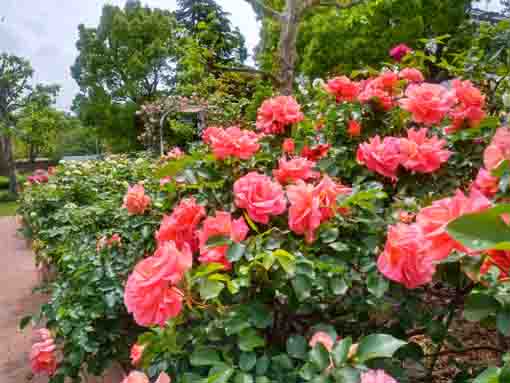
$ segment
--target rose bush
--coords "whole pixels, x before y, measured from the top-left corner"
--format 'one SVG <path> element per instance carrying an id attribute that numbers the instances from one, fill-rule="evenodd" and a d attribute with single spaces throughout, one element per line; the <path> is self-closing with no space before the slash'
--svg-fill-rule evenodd
<path id="1" fill-rule="evenodd" d="M 447 332 L 454 318 L 473 320 L 499 317 L 498 328 L 505 336 L 510 332 L 509 302 L 504 297 L 507 260 L 503 254 L 478 249 L 450 231 L 449 226 L 465 214 L 486 212 L 509 191 L 504 128 L 499 128 L 492 142 L 498 120 L 486 116 L 482 94 L 469 82 L 452 81 L 451 86 L 428 83 L 417 69 L 393 67 L 364 80 L 340 77 L 305 88 L 299 97 L 279 96 L 263 102 L 253 131 L 246 127 L 209 127 L 200 142 L 191 144 L 186 154 L 163 158 L 163 162 L 141 158 L 61 165 L 48 182 L 27 187 L 21 208 L 26 234 L 32 236 L 39 259 L 56 268 L 56 279 L 49 286 L 52 297 L 41 313 L 63 355 L 50 379 L 59 383 L 67 376 L 78 381 L 81 368 L 97 374 L 116 361 L 127 370 L 142 369 L 147 374 L 133 373 L 125 381 L 169 376 L 178 383 L 273 382 L 428 382 L 434 377 L 439 353 L 445 346 L 450 350 L 461 343 Z M 455 370 L 457 382 L 468 382 L 487 366 L 481 361 Z M 476 312 L 481 294 L 494 311 Z M 486 171 L 476 177 L 485 159 Z M 506 350 L 498 349 L 500 359 Z"/>

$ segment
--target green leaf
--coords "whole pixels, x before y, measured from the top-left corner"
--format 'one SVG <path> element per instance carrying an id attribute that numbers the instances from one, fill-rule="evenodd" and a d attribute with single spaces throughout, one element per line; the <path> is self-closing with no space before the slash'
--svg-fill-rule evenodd
<path id="1" fill-rule="evenodd" d="M 356 369 L 350 367 L 347 367 L 343 368 L 334 370 L 333 375 L 336 383 L 359 383 L 360 381 L 360 372 Z"/>
<path id="2" fill-rule="evenodd" d="M 256 374 L 260 376 L 265 374 L 268 370 L 269 368 L 270 362 L 269 358 L 265 355 L 261 356 L 263 357 L 258 358 L 256 366 Z"/>
<path id="3" fill-rule="evenodd" d="M 228 321 L 225 326 L 225 331 L 228 336 L 239 333 L 243 330 L 250 327 L 250 325 L 249 321 L 243 318 L 233 318 Z"/>
<path id="4" fill-rule="evenodd" d="M 464 309 L 464 316 L 466 320 L 473 322 L 481 321 L 490 315 L 496 313 L 498 310 L 500 305 L 498 301 L 493 297 L 488 295 L 475 293 L 468 296 L 465 302 Z"/>
<path id="5" fill-rule="evenodd" d="M 506 336 L 510 336 L 510 310 L 506 309 L 498 311 L 498 312 L 496 316 L 496 320 L 497 328 L 500 332 L 501 333 Z"/>
<path id="6" fill-rule="evenodd" d="M 281 249 L 280 249 L 273 251 L 273 254 L 276 258 L 281 266 L 285 271 L 288 274 L 292 275 L 295 273 L 296 267 L 296 260 L 294 256 L 286 251 Z"/>
<path id="7" fill-rule="evenodd" d="M 335 241 L 338 237 L 339 233 L 339 229 L 337 228 L 328 228 L 320 233 L 320 237 L 324 243 L 331 243 Z"/>
<path id="8" fill-rule="evenodd" d="M 288 354 L 292 357 L 298 359 L 305 359 L 307 354 L 308 344 L 306 340 L 303 336 L 299 335 L 295 335 L 287 338 L 286 349 Z"/>
<path id="9" fill-rule="evenodd" d="M 198 349 L 193 352 L 190 358 L 190 364 L 195 367 L 204 366 L 209 366 L 221 363 L 220 355 L 217 351 L 211 348 L 206 348 L 202 349 Z"/>
<path id="10" fill-rule="evenodd" d="M 502 383 L 504 382 L 499 382 L 499 377 L 500 369 L 496 367 L 490 367 L 487 369 L 478 376 L 473 382 L 474 383 Z"/>
<path id="11" fill-rule="evenodd" d="M 349 287 L 343 278 L 336 278 L 330 280 L 330 285 L 332 292 L 336 295 L 344 295 L 347 291 Z"/>
<path id="12" fill-rule="evenodd" d="M 367 287 L 368 291 L 378 298 L 382 298 L 390 286 L 388 280 L 377 273 L 372 273 L 368 275 L 367 282 Z"/>
<path id="13" fill-rule="evenodd" d="M 501 369 L 499 377 L 499 382 L 510 382 L 510 363 L 509 365 L 507 361 L 507 364 Z"/>
<path id="14" fill-rule="evenodd" d="M 254 381 L 252 376 L 248 374 L 240 372 L 238 372 L 235 377 L 234 379 L 234 383 L 253 383 L 253 381 Z"/>
<path id="15" fill-rule="evenodd" d="M 271 252 L 265 252 L 264 255 L 262 262 L 263 266 L 265 270 L 270 270 L 276 260 L 274 254 Z"/>
<path id="16" fill-rule="evenodd" d="M 256 330 L 251 328 L 242 331 L 239 335 L 238 345 L 241 351 L 250 352 L 257 348 L 265 346 L 265 339 L 258 335 Z"/>
<path id="17" fill-rule="evenodd" d="M 19 325 L 19 329 L 22 330 L 29 324 L 32 319 L 32 316 L 30 315 L 28 316 L 26 316 L 21 319 Z"/>
<path id="18" fill-rule="evenodd" d="M 227 253 L 227 259 L 231 262 L 235 262 L 240 260 L 244 254 L 245 250 L 246 250 L 246 246 L 240 243 L 234 242 L 229 247 Z"/>
<path id="19" fill-rule="evenodd" d="M 201 284 L 200 285 L 200 290 L 199 290 L 201 298 L 205 300 L 209 300 L 217 297 L 221 292 L 224 288 L 225 286 L 223 282 L 212 280 L 206 279 L 208 280 L 203 280 Z"/>
<path id="20" fill-rule="evenodd" d="M 230 378 L 234 373 L 234 369 L 231 367 L 225 364 L 218 364 L 214 366 L 210 369 L 209 376 L 207 379 L 207 383 L 224 383 L 228 382 Z"/>
<path id="21" fill-rule="evenodd" d="M 321 371 L 328 367 L 330 362 L 330 355 L 327 349 L 321 343 L 317 343 L 313 349 L 309 353 L 309 361 L 314 365 Z"/>
<path id="22" fill-rule="evenodd" d="M 294 369 L 294 365 L 292 360 L 288 355 L 284 354 L 280 354 L 280 355 L 273 356 L 271 360 L 272 362 L 273 370 L 279 370 L 277 371 L 286 370 L 292 370 Z"/>
<path id="23" fill-rule="evenodd" d="M 468 214 L 460 217 L 448 224 L 447 229 L 448 233 L 455 239 L 470 249 L 479 250 L 495 249 L 504 250 L 510 250 L 510 227 L 500 218 L 501 214 L 510 212 L 510 204 L 502 204 L 480 213 Z"/>
<path id="24" fill-rule="evenodd" d="M 257 356 L 254 352 L 251 352 L 247 353 L 241 353 L 239 364 L 240 368 L 244 371 L 250 371 L 256 364 L 257 360 Z"/>
<path id="25" fill-rule="evenodd" d="M 217 272 L 215 271 L 224 270 L 224 265 L 219 263 L 206 263 L 208 264 L 203 264 L 198 267 L 194 272 L 192 279 L 195 280 L 202 277 Z"/>
<path id="26" fill-rule="evenodd" d="M 172 177 L 197 161 L 201 159 L 204 159 L 202 154 L 198 154 L 192 155 L 187 155 L 177 160 L 170 161 L 160 168 L 155 172 L 155 178 L 161 179 L 168 176 Z M 212 155 L 208 155 L 205 159 L 208 160 L 212 159 Z"/>
<path id="27" fill-rule="evenodd" d="M 316 368 L 313 364 L 308 362 L 309 363 L 305 363 L 299 371 L 299 376 L 301 377 L 306 381 L 310 381 L 318 372 Z"/>
<path id="28" fill-rule="evenodd" d="M 330 243 L 329 246 L 330 247 L 334 250 L 338 252 L 345 252 L 349 250 L 349 247 L 345 244 L 341 242 L 332 242 L 334 243 Z"/>
<path id="29" fill-rule="evenodd" d="M 379 358 L 388 358 L 392 356 L 395 351 L 407 343 L 386 334 L 372 334 L 363 338 L 359 343 L 356 355 L 357 360 L 361 363 L 363 363 L 370 359 Z"/>
<path id="30" fill-rule="evenodd" d="M 232 241 L 229 236 L 221 235 L 216 235 L 218 236 L 213 236 L 209 238 L 206 242 L 206 247 L 210 248 L 220 246 L 229 245 L 233 242 Z"/>
<path id="31" fill-rule="evenodd" d="M 311 284 L 308 278 L 302 275 L 297 275 L 296 277 L 292 279 L 292 284 L 297 297 L 299 301 L 302 301 L 309 298 L 311 294 Z"/>
<path id="32" fill-rule="evenodd" d="M 348 337 L 343 339 L 333 348 L 332 355 L 335 366 L 340 366 L 346 362 L 347 360 L 350 348 L 352 345 L 352 337 Z"/>

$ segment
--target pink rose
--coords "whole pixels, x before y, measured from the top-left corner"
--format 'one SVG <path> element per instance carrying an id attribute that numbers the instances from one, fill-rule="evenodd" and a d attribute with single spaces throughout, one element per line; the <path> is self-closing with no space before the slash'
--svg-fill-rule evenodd
<path id="1" fill-rule="evenodd" d="M 456 101 L 455 94 L 444 87 L 436 84 L 423 83 L 419 85 L 411 84 L 406 90 L 404 99 L 400 100 L 400 104 L 403 109 L 411 113 L 413 120 L 417 123 L 422 123 L 426 125 L 430 125 L 439 124 L 448 113 Z"/>
<path id="2" fill-rule="evenodd" d="M 256 123 L 257 129 L 267 134 L 280 134 L 284 133 L 286 126 L 297 123 L 303 120 L 304 116 L 298 103 L 292 96 L 279 96 L 265 100 L 257 112 L 257 121 Z"/>
<path id="3" fill-rule="evenodd" d="M 132 346 L 130 354 L 131 361 L 132 365 L 136 366 L 137 365 L 139 364 L 142 358 L 144 349 L 145 347 L 144 345 L 140 345 L 136 343 Z"/>
<path id="4" fill-rule="evenodd" d="M 168 319 L 175 317 L 179 314 L 182 308 L 183 293 L 175 287 L 170 287 L 170 284 L 176 284 L 181 280 L 185 272 L 192 267 L 192 254 L 186 244 L 182 252 L 177 249 L 174 242 L 170 241 L 160 246 L 153 256 L 143 260 L 136 265 L 126 284 L 124 295 L 124 301 L 128 311 L 133 314 L 136 323 L 143 326 L 159 325 L 163 327 Z"/>
<path id="5" fill-rule="evenodd" d="M 294 185 L 289 185 L 287 188 L 287 194 L 290 204 L 288 222 L 290 229 L 297 234 L 301 235 L 305 234 L 305 239 L 307 243 L 312 243 L 315 239 L 315 231 L 321 225 L 322 215 L 319 194 L 315 191 L 315 187 L 313 185 L 304 183 L 304 182 L 300 180 Z"/>
<path id="6" fill-rule="evenodd" d="M 450 113 L 453 120 L 452 125 L 446 129 L 447 133 L 452 133 L 457 131 L 463 127 L 466 123 L 470 127 L 475 127 L 479 125 L 481 121 L 485 118 L 486 114 L 484 110 L 485 104 L 485 96 L 469 81 L 462 81 L 456 78 L 452 83 L 453 90 L 457 99 L 458 103 Z"/>
<path id="7" fill-rule="evenodd" d="M 230 270 L 232 266 L 226 256 L 228 245 L 214 246 L 215 247 L 207 246 L 207 242 L 209 238 L 222 235 L 228 237 L 235 242 L 240 242 L 245 239 L 249 231 L 249 229 L 242 217 L 236 220 L 232 220 L 230 213 L 217 211 L 215 217 L 207 217 L 204 222 L 203 226 L 198 235 L 200 244 L 200 254 L 199 261 L 202 263 L 219 263 L 223 264 L 225 270 Z"/>
<path id="8" fill-rule="evenodd" d="M 394 107 L 394 100 L 393 96 L 397 93 L 397 86 L 399 81 L 398 74 L 388 71 L 377 77 L 366 80 L 362 82 L 362 89 L 358 97 L 361 103 L 372 103 L 386 112 Z"/>
<path id="9" fill-rule="evenodd" d="M 377 264 L 379 271 L 388 278 L 404 285 L 409 289 L 413 289 L 430 282 L 435 272 L 435 266 L 434 259 L 427 256 L 427 241 L 420 227 L 416 224 L 410 225 L 400 223 L 394 226 L 389 226 L 387 241 L 383 253 L 379 256 Z"/>
<path id="10" fill-rule="evenodd" d="M 484 162 L 485 168 L 489 171 L 495 170 L 506 160 L 510 160 L 510 129 L 506 127 L 498 128 L 489 146 L 485 149 L 484 154 Z"/>
<path id="11" fill-rule="evenodd" d="M 348 125 L 348 132 L 351 137 L 356 137 L 361 135 L 361 131 L 362 127 L 360 123 L 358 121 L 354 120 L 349 120 Z"/>
<path id="12" fill-rule="evenodd" d="M 328 352 L 332 352 L 334 344 L 334 340 L 330 337 L 330 335 L 324 332 L 320 331 L 317 331 L 312 337 L 309 342 L 309 346 L 313 348 L 318 344 L 322 344 L 328 351 Z"/>
<path id="13" fill-rule="evenodd" d="M 246 130 L 242 130 L 237 126 L 234 126 L 224 129 L 216 127 L 211 127 L 207 128 L 203 135 L 203 140 L 211 146 L 213 154 L 216 159 L 222 160 L 229 157 L 233 157 L 245 160 L 251 158 L 260 149 L 260 145 L 258 142 L 260 135 L 252 131 Z"/>
<path id="14" fill-rule="evenodd" d="M 31 369 L 34 374 L 44 373 L 51 376 L 56 372 L 57 367 L 56 346 L 53 338 L 48 329 L 41 329 L 36 332 L 37 337 L 41 340 L 32 345 L 30 355 Z"/>
<path id="15" fill-rule="evenodd" d="M 139 215 L 144 214 L 147 209 L 151 206 L 151 197 L 145 194 L 145 190 L 143 184 L 138 184 L 133 186 L 129 187 L 124 199 L 122 207 L 127 209 L 130 215 Z"/>
<path id="16" fill-rule="evenodd" d="M 390 137 L 385 137 L 383 142 L 377 134 L 376 136 L 370 139 L 368 143 L 360 144 L 357 151 L 357 162 L 360 164 L 364 164 L 367 168 L 393 180 L 396 181 L 397 177 L 396 173 L 402 159 L 402 155 L 400 151 L 400 141 L 398 138 Z"/>
<path id="17" fill-rule="evenodd" d="M 470 250 L 465 248 L 447 233 L 446 228 L 449 222 L 465 214 L 479 212 L 486 210 L 491 206 L 490 201 L 476 189 L 472 189 L 470 195 L 466 196 L 461 190 L 457 191 L 454 197 L 441 199 L 433 202 L 432 205 L 421 210 L 417 216 L 417 222 L 429 243 L 426 254 L 435 260 L 442 260 L 448 257 L 452 250 L 456 250 L 464 252 L 469 252 Z"/>
<path id="18" fill-rule="evenodd" d="M 422 73 L 422 72 L 417 69 L 413 68 L 405 68 L 399 72 L 399 77 L 413 83 L 419 83 L 424 82 L 425 79 Z"/>
<path id="19" fill-rule="evenodd" d="M 472 188 L 476 188 L 477 189 L 488 198 L 492 198 L 496 195 L 499 189 L 499 178 L 491 175 L 487 170 L 482 168 L 479 171 L 476 178 L 472 184 Z"/>
<path id="20" fill-rule="evenodd" d="M 172 177 L 170 176 L 166 176 L 168 177 L 164 177 L 160 179 L 160 187 L 164 187 L 167 184 L 171 182 L 172 182 Z"/>
<path id="21" fill-rule="evenodd" d="M 192 253 L 198 249 L 198 240 L 195 233 L 198 226 L 201 221 L 206 215 L 205 208 L 197 203 L 194 197 L 189 197 L 191 198 L 182 199 L 174 209 L 171 215 L 165 215 L 155 236 L 158 244 L 168 241 L 174 241 L 180 250 L 186 243 L 190 246 Z"/>
<path id="22" fill-rule="evenodd" d="M 282 146 L 282 151 L 285 153 L 289 154 L 293 154 L 295 150 L 295 145 L 294 140 L 290 138 L 286 138 L 283 143 Z"/>
<path id="23" fill-rule="evenodd" d="M 30 184 L 38 184 L 47 183 L 49 180 L 49 173 L 42 169 L 38 169 L 34 171 L 33 175 L 28 177 L 27 180 Z"/>
<path id="24" fill-rule="evenodd" d="M 256 172 L 251 172 L 246 175 L 238 179 L 234 184 L 234 193 L 236 206 L 242 209 L 246 209 L 250 218 L 256 222 L 267 224 L 271 215 L 279 215 L 285 212 L 286 208 L 286 202 L 282 187 L 280 184 L 272 181 L 270 177 Z"/>
<path id="25" fill-rule="evenodd" d="M 149 379 L 144 373 L 137 371 L 133 371 L 121 382 L 124 383 L 150 383 Z M 158 377 L 157 381 L 154 383 L 171 383 L 171 379 L 170 378 L 166 373 L 162 372 Z"/>
<path id="26" fill-rule="evenodd" d="M 352 81 L 346 76 L 341 76 L 330 79 L 325 86 L 326 91 L 332 95 L 336 97 L 336 101 L 339 103 L 345 101 L 350 102 L 354 101 L 357 97 L 360 91 L 360 84 L 356 82 Z"/>
<path id="27" fill-rule="evenodd" d="M 405 44 L 398 44 L 391 49 L 389 53 L 390 57 L 392 57 L 395 61 L 399 62 L 408 54 L 412 52 L 412 49 Z"/>
<path id="28" fill-rule="evenodd" d="M 279 165 L 278 169 L 273 170 L 273 175 L 280 184 L 284 184 L 291 183 L 295 182 L 300 179 L 304 181 L 317 178 L 320 174 L 312 169 L 316 164 L 315 162 L 307 160 L 306 158 L 299 157 L 295 157 L 295 158 L 288 160 L 282 157 L 279 161 Z"/>
<path id="29" fill-rule="evenodd" d="M 385 373 L 385 371 L 381 370 L 369 370 L 369 371 L 361 374 L 361 382 L 359 383 L 398 383 L 394 378 Z"/>
<path id="30" fill-rule="evenodd" d="M 337 212 L 341 213 L 345 211 L 338 208 L 337 203 L 337 197 L 343 195 L 348 195 L 352 193 L 352 189 L 339 183 L 335 183 L 328 175 L 325 175 L 319 184 L 315 188 L 314 193 L 316 193 L 319 199 L 321 215 L 321 221 L 328 220 L 335 216 Z"/>
<path id="31" fill-rule="evenodd" d="M 446 141 L 442 140 L 435 136 L 427 139 L 427 129 L 423 128 L 419 130 L 410 129 L 407 131 L 408 137 L 400 139 L 400 151 L 402 155 L 402 165 L 407 169 L 415 172 L 424 173 L 430 173 L 439 169 L 443 163 L 447 162 L 452 152 L 444 149 Z"/>

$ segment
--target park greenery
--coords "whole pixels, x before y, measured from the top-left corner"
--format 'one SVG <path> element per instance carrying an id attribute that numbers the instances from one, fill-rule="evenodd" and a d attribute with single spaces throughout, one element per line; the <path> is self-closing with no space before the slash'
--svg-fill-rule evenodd
<path id="1" fill-rule="evenodd" d="M 129 1 L 125 7 L 105 5 L 97 27 L 79 26 L 78 55 L 71 73 L 81 89 L 69 114 L 54 107 L 59 85 L 30 83 L 34 71 L 25 59 L 5 53 L 0 56 L 0 142 L 9 177 L 1 180 L 0 187 L 17 191 L 15 158 L 61 157 L 70 154 L 104 153 L 103 159 L 79 162 L 62 161 L 56 168 L 36 171 L 24 181 L 18 211 L 24 236 L 30 240 L 50 298 L 37 313 L 21 320 L 21 328 L 31 323 L 40 327 L 30 356 L 33 372 L 49 374 L 51 383 L 78 382 L 116 366 L 125 372 L 125 382 L 229 383 L 504 383 L 510 381 L 510 228 L 510 129 L 507 125 L 510 106 L 510 22 L 489 23 L 472 21 L 467 0 L 248 0 L 261 24 L 261 39 L 251 66 L 242 34 L 230 23 L 229 14 L 213 0 L 179 0 L 176 12 L 143 6 L 139 1 Z"/>

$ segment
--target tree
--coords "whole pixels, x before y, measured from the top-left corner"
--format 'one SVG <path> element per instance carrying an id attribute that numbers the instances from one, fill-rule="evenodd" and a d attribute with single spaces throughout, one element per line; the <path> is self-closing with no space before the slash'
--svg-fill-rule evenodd
<path id="1" fill-rule="evenodd" d="M 34 162 L 36 157 L 40 154 L 43 149 L 48 152 L 52 144 L 56 145 L 56 135 L 58 131 L 65 124 L 64 114 L 54 109 L 53 107 L 60 89 L 60 85 L 49 85 L 37 84 L 28 94 L 24 102 L 24 107 L 15 115 L 16 123 L 16 136 L 27 148 L 28 156 L 30 161 Z"/>
<path id="2" fill-rule="evenodd" d="M 64 113 L 49 106 L 41 107 L 34 103 L 30 103 L 23 109 L 18 117 L 17 125 L 17 136 L 22 143 L 26 146 L 28 157 L 31 162 L 34 162 L 36 157 L 44 151 L 49 154 L 56 151 L 57 140 L 59 133 L 65 129 L 67 121 Z"/>
<path id="3" fill-rule="evenodd" d="M 322 77 L 337 73 L 346 73 L 369 66 L 376 67 L 391 60 L 387 52 L 394 46 L 403 42 L 414 48 L 422 46 L 421 39 L 432 38 L 449 34 L 454 36 L 458 33 L 459 27 L 468 17 L 466 10 L 469 0 L 434 0 L 420 1 L 398 0 L 382 0 L 369 2 L 339 14 L 332 8 L 319 9 L 315 12 L 309 13 L 303 22 L 298 42 L 298 59 L 297 66 L 299 73 L 312 77 Z"/>
<path id="4" fill-rule="evenodd" d="M 3 160 L 8 171 L 10 181 L 9 186 L 9 191 L 14 194 L 17 192 L 16 187 L 17 183 L 16 178 L 16 167 L 13 154 L 12 136 L 14 129 L 14 113 L 24 105 L 26 93 L 31 89 L 29 81 L 33 74 L 33 69 L 28 61 L 20 57 L 4 53 L 0 55 L 0 143 Z"/>
<path id="5" fill-rule="evenodd" d="M 176 12 L 177 21 L 185 27 L 187 34 L 195 39 L 200 46 L 208 50 L 212 59 L 223 64 L 232 62 L 243 63 L 247 57 L 247 52 L 244 38 L 238 28 L 233 28 L 226 12 L 213 0 L 178 0 L 178 8 Z"/>
<path id="6" fill-rule="evenodd" d="M 280 83 L 280 93 L 289 94 L 292 90 L 292 84 L 297 72 L 312 76 L 322 76 L 341 67 L 348 70 L 366 65 L 376 64 L 387 59 L 387 52 L 392 45 L 402 42 L 413 43 L 422 38 L 453 32 L 466 17 L 466 6 L 470 0 L 432 0 L 428 1 L 388 0 L 247 0 L 263 20 L 262 41 L 259 47 L 258 60 L 262 65 L 262 70 L 266 72 L 275 72 Z M 278 52 L 275 59 L 274 51 Z"/>
<path id="7" fill-rule="evenodd" d="M 174 72 L 173 65 L 175 61 L 176 39 L 177 28 L 175 19 L 170 12 L 158 9 L 143 8 L 135 3 L 124 9 L 108 5 L 103 8 L 100 24 L 97 28 L 87 28 L 83 25 L 79 25 L 79 38 L 77 44 L 79 55 L 72 67 L 72 75 L 79 85 L 82 93 L 90 97 L 99 90 L 110 96 L 113 102 L 124 102 L 129 101 L 140 103 L 155 96 L 160 92 L 166 89 L 172 82 Z"/>
<path id="8" fill-rule="evenodd" d="M 105 130 L 110 131 L 113 123 L 111 116 L 117 114 L 119 109 L 128 110 L 133 113 L 127 120 L 123 117 L 121 129 L 117 136 L 120 141 L 127 136 L 130 143 L 136 135 L 136 127 L 134 123 L 134 112 L 143 103 L 171 90 L 174 82 L 177 41 L 179 34 L 177 23 L 172 13 L 168 11 L 143 7 L 136 1 L 130 1 L 124 9 L 109 5 L 103 8 L 101 19 L 98 28 L 87 28 L 83 25 L 79 25 L 79 38 L 77 44 L 79 54 L 72 68 L 72 75 L 79 85 L 81 91 L 74 105 L 87 107 L 85 112 L 79 112 L 89 126 L 101 126 L 109 123 Z"/>
<path id="9" fill-rule="evenodd" d="M 301 23 L 308 12 L 316 8 L 334 6 L 338 9 L 347 9 L 371 0 L 353 0 L 341 1 L 315 0 L 286 0 L 282 10 L 278 11 L 263 0 L 245 0 L 250 3 L 259 15 L 270 19 L 272 23 L 276 24 L 279 30 L 278 51 L 278 73 L 277 78 L 280 84 L 279 91 L 283 94 L 288 95 L 292 93 L 294 80 L 296 73 L 296 64 L 298 57 L 297 47 L 298 35 Z"/>

